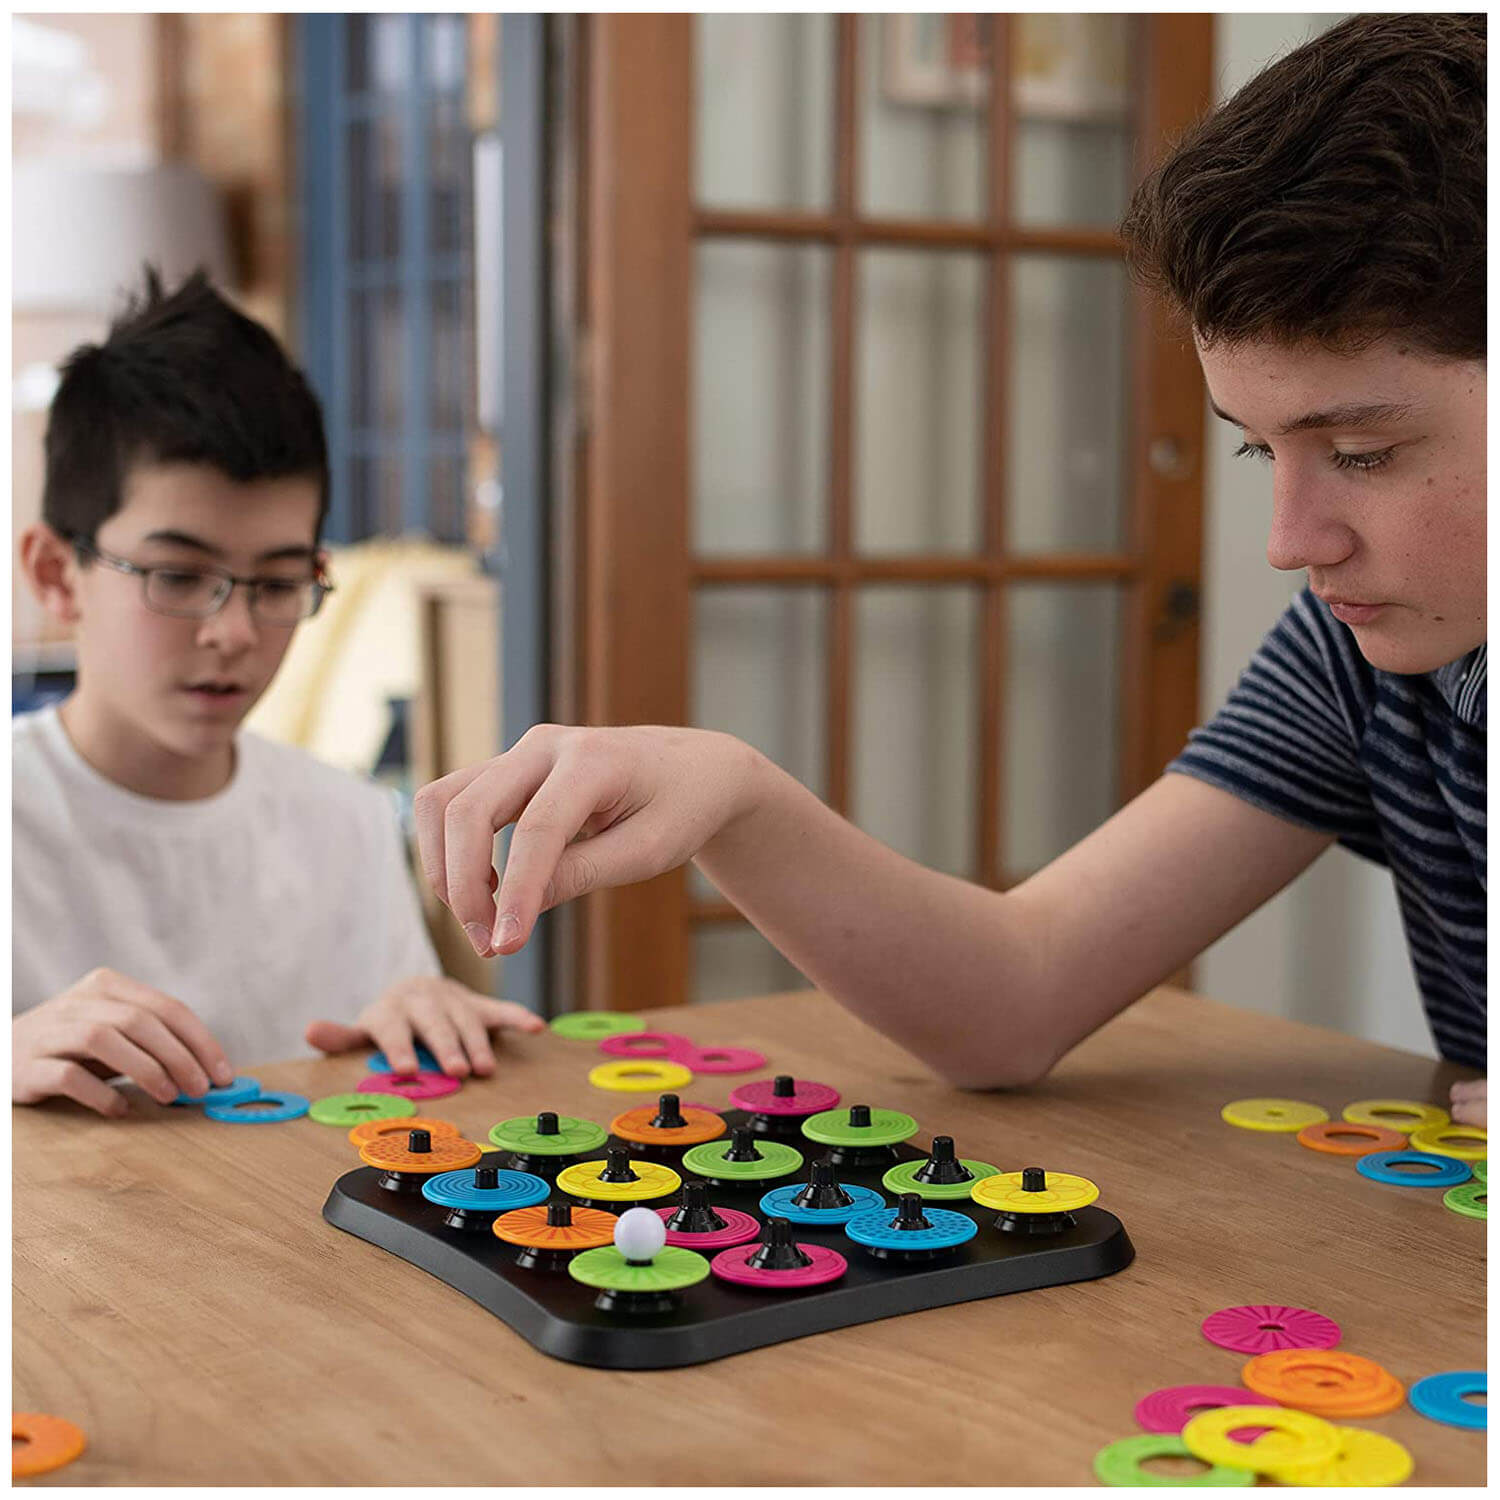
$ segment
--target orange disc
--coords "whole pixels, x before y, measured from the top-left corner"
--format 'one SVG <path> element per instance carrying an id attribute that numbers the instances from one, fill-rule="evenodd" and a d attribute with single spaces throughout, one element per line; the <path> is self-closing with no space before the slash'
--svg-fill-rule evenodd
<path id="1" fill-rule="evenodd" d="M 351 1128 L 348 1134 L 349 1141 L 357 1147 L 384 1136 L 413 1129 L 426 1129 L 434 1137 L 451 1137 L 460 1135 L 458 1128 L 449 1121 L 419 1116 L 410 1116 L 366 1121 Z"/>
<path id="2" fill-rule="evenodd" d="M 614 1214 L 595 1209 L 573 1206 L 571 1225 L 549 1225 L 547 1221 L 547 1204 L 509 1211 L 497 1217 L 492 1226 L 494 1234 L 501 1240 L 521 1247 L 561 1251 L 583 1250 L 613 1245 L 618 1219 Z"/>
<path id="3" fill-rule="evenodd" d="M 1249 1361 L 1242 1370 L 1242 1382 L 1251 1390 L 1294 1408 L 1327 1417 L 1374 1416 L 1393 1410 L 1405 1399 L 1404 1386 L 1376 1362 L 1342 1351 L 1289 1349 L 1270 1352 Z"/>
<path id="4" fill-rule="evenodd" d="M 431 1139 L 431 1151 L 416 1153 L 409 1150 L 405 1134 L 380 1136 L 360 1147 L 360 1157 L 366 1164 L 390 1171 L 424 1175 L 465 1168 L 480 1163 L 482 1154 L 478 1145 L 459 1136 L 436 1136 Z"/>
<path id="5" fill-rule="evenodd" d="M 660 1110 L 653 1105 L 627 1111 L 617 1116 L 610 1124 L 611 1132 L 622 1139 L 639 1144 L 692 1145 L 704 1143 L 725 1135 L 727 1123 L 715 1112 L 690 1106 L 681 1107 L 681 1114 L 689 1122 L 685 1127 L 671 1128 L 654 1127 L 651 1123 Z"/>
<path id="6" fill-rule="evenodd" d="M 73 1423 L 59 1417 L 38 1413 L 13 1412 L 12 1421 L 13 1442 L 12 1455 L 12 1477 L 32 1476 L 55 1470 L 75 1460 L 84 1450 L 86 1441 L 84 1432 Z"/>
<path id="7" fill-rule="evenodd" d="M 1401 1132 L 1372 1125 L 1342 1121 L 1326 1121 L 1303 1127 L 1297 1134 L 1298 1143 L 1318 1152 L 1348 1156 L 1359 1156 L 1378 1151 L 1406 1150 L 1408 1138 Z"/>

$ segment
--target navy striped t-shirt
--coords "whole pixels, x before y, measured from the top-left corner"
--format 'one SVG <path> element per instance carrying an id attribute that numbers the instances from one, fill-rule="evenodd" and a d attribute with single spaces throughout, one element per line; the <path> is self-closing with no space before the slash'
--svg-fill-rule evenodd
<path id="1" fill-rule="evenodd" d="M 1443 1057 L 1481 1069 L 1486 1066 L 1486 646 L 1429 674 L 1400 675 L 1374 669 L 1362 655 L 1352 635 L 1309 590 L 1302 591 L 1268 634 L 1215 719 L 1191 733 L 1188 746 L 1167 770 L 1193 775 L 1289 821 L 1337 836 L 1338 843 L 1392 870 L 1410 953 L 1434 1040 Z"/>

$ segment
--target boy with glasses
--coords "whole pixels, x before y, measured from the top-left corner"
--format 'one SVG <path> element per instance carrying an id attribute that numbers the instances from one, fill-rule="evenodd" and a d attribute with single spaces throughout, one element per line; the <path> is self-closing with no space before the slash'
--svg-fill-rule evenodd
<path id="1" fill-rule="evenodd" d="M 321 413 L 310 388 L 268 332 L 224 302 L 200 273 L 168 297 L 150 272 L 145 293 L 98 344 L 71 355 L 48 419 L 43 520 L 21 536 L 20 568 L 45 609 L 72 631 L 77 653 L 77 687 L 62 705 L 13 720 L 13 1100 L 26 1103 L 61 1094 L 109 1116 L 126 1112 L 126 1098 L 106 1081 L 123 1074 L 161 1102 L 230 1082 L 233 1064 L 290 1057 L 309 1043 L 328 1052 L 378 1044 L 398 1069 L 414 1069 L 419 1039 L 450 1073 L 492 1072 L 491 1028 L 540 1026 L 524 1009 L 479 995 L 441 976 L 407 872 L 397 821 L 383 792 L 300 753 L 238 730 L 274 676 L 296 630 L 332 588 L 319 542 L 329 483 Z"/>

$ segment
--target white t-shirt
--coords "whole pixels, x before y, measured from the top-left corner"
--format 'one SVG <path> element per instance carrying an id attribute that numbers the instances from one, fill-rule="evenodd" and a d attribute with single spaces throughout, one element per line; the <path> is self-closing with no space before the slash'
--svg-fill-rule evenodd
<path id="1" fill-rule="evenodd" d="M 12 720 L 13 876 L 13 1015 L 60 993 L 96 967 L 107 967 L 180 999 L 201 1018 L 236 1066 L 310 1055 L 303 1031 L 314 1018 L 348 1022 L 397 979 L 440 972 L 406 863 L 397 817 L 388 793 L 300 752 L 243 732 L 236 738 L 236 767 L 229 785 L 210 798 L 181 802 L 141 797 L 109 781 L 78 755 L 53 707 Z"/>

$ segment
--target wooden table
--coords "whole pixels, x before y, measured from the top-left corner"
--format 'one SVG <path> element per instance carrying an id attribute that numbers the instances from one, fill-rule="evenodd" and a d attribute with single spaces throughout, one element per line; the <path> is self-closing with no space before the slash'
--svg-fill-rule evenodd
<path id="1" fill-rule="evenodd" d="M 1075 1051 L 1045 1084 L 1025 1094 L 959 1094 L 819 994 L 767 997 L 659 1014 L 658 1022 L 698 1039 L 763 1049 L 774 1068 L 835 1083 L 848 1100 L 901 1108 L 975 1158 L 1078 1172 L 1094 1180 L 1137 1246 L 1135 1264 L 1112 1278 L 887 1319 L 672 1372 L 609 1372 L 552 1361 L 446 1285 L 323 1222 L 319 1210 L 333 1180 L 355 1163 L 344 1133 L 309 1121 L 235 1128 L 137 1097 L 130 1119 L 108 1123 L 65 1103 L 14 1110 L 14 1408 L 66 1415 L 89 1434 L 84 1458 L 38 1484 L 1091 1484 L 1094 1452 L 1135 1430 L 1133 1404 L 1158 1386 L 1234 1382 L 1244 1358 L 1207 1344 L 1198 1329 L 1205 1314 L 1228 1305 L 1270 1301 L 1315 1308 L 1343 1325 L 1343 1348 L 1378 1360 L 1406 1383 L 1439 1371 L 1484 1368 L 1484 1224 L 1445 1211 L 1440 1193 L 1372 1184 L 1343 1159 L 1221 1123 L 1223 1102 L 1267 1094 L 1316 1101 L 1334 1113 L 1357 1097 L 1443 1100 L 1461 1069 L 1166 989 L 1152 994 Z M 497 1078 L 470 1084 L 436 1111 L 480 1138 L 497 1119 L 547 1108 L 606 1121 L 622 1105 L 585 1082 L 593 1048 L 546 1033 L 510 1041 Z M 1432 1423 L 1406 1407 L 1359 1424 L 1399 1439 L 1416 1457 L 1415 1483 L 1482 1484 L 1485 1435 Z M 351 1089 L 365 1074 L 364 1055 L 255 1068 L 263 1085 L 317 1096 Z M 698 1079 L 693 1097 L 723 1105 L 734 1079 Z"/>

